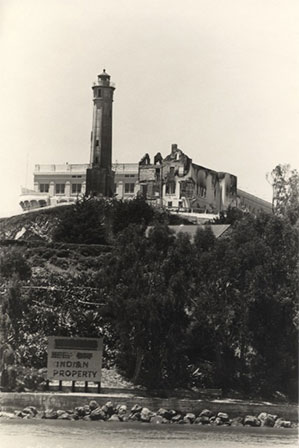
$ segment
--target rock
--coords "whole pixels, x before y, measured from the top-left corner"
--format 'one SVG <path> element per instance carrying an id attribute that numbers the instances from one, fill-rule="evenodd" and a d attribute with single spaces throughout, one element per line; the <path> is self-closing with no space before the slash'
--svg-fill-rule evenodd
<path id="1" fill-rule="evenodd" d="M 21 411 L 15 410 L 14 413 L 17 417 L 23 418 L 26 414 L 25 414 Z"/>
<path id="2" fill-rule="evenodd" d="M 182 419 L 183 421 L 183 416 L 180 414 L 176 414 L 176 415 L 172 417 L 171 421 L 174 423 L 179 423 Z"/>
<path id="3" fill-rule="evenodd" d="M 221 419 L 223 421 L 221 422 L 225 422 L 229 421 L 229 417 L 227 413 L 219 412 L 217 415 L 217 417 Z"/>
<path id="4" fill-rule="evenodd" d="M 15 413 L 6 412 L 2 411 L 1 413 L 0 411 L 0 417 L 11 419 L 14 419 L 18 418 L 17 415 L 13 414 Z"/>
<path id="5" fill-rule="evenodd" d="M 59 415 L 58 414 L 58 419 L 65 420 L 74 420 L 74 416 L 73 418 L 72 415 L 67 413 L 68 412 L 65 412 L 63 413 Z"/>
<path id="6" fill-rule="evenodd" d="M 292 428 L 292 424 L 291 421 L 285 420 L 281 418 L 280 418 L 275 421 L 274 427 L 283 428 Z"/>
<path id="7" fill-rule="evenodd" d="M 107 419 L 107 415 L 106 414 L 103 410 L 102 407 L 99 407 L 95 409 L 89 415 L 91 420 L 105 420 Z"/>
<path id="8" fill-rule="evenodd" d="M 119 420 L 122 422 L 127 422 L 129 419 L 129 415 L 127 414 L 123 414 L 125 415 L 118 415 Z"/>
<path id="9" fill-rule="evenodd" d="M 101 409 L 105 412 L 105 415 L 106 413 L 108 417 L 109 417 L 115 413 L 114 406 L 112 402 L 110 401 L 109 401 L 104 405 L 103 405 Z"/>
<path id="10" fill-rule="evenodd" d="M 147 408 L 142 408 L 142 410 L 140 414 L 140 420 L 143 422 L 145 422 L 149 423 L 151 419 L 155 414 Z"/>
<path id="11" fill-rule="evenodd" d="M 243 421 L 244 421 L 243 417 L 235 417 L 237 418 L 233 418 L 231 421 L 231 425 L 234 426 L 243 426 Z"/>
<path id="12" fill-rule="evenodd" d="M 244 426 L 248 426 L 257 427 L 261 426 L 261 422 L 257 417 L 249 415 L 245 416 L 245 417 L 243 422 Z"/>
<path id="13" fill-rule="evenodd" d="M 172 420 L 169 420 L 165 418 L 162 419 L 162 424 L 168 424 L 172 423 Z"/>
<path id="14" fill-rule="evenodd" d="M 264 426 L 273 427 L 275 424 L 276 419 L 277 421 L 277 416 L 275 415 L 269 414 L 265 412 L 263 412 L 259 414 L 258 418 L 261 422 L 261 425 Z"/>
<path id="15" fill-rule="evenodd" d="M 199 416 L 195 419 L 194 423 L 196 424 L 200 424 L 204 425 L 206 424 L 210 424 L 210 418 L 207 416 Z"/>
<path id="16" fill-rule="evenodd" d="M 140 421 L 141 416 L 141 412 L 136 412 L 132 413 L 131 411 L 131 414 L 129 416 L 129 420 L 134 421 Z"/>
<path id="17" fill-rule="evenodd" d="M 92 420 L 90 415 L 86 415 L 82 418 L 82 420 L 88 421 Z"/>
<path id="18" fill-rule="evenodd" d="M 89 415 L 91 411 L 89 405 L 85 405 L 84 404 L 83 409 L 85 413 L 85 415 Z"/>
<path id="19" fill-rule="evenodd" d="M 164 419 L 161 415 L 154 415 L 156 416 L 152 416 L 150 420 L 150 423 L 157 424 L 162 424 Z M 167 420 L 166 418 L 167 422 L 169 422 L 168 418 Z"/>
<path id="20" fill-rule="evenodd" d="M 142 411 L 142 407 L 140 405 L 136 404 L 132 407 L 131 412 L 131 413 L 135 414 L 136 413 L 140 413 Z"/>
<path id="21" fill-rule="evenodd" d="M 91 400 L 89 404 L 89 408 L 91 412 L 92 411 L 98 408 L 99 406 L 99 405 L 95 400 Z"/>
<path id="22" fill-rule="evenodd" d="M 213 424 L 217 425 L 218 426 L 225 424 L 224 423 L 224 422 L 221 418 L 217 416 L 215 419 L 214 421 L 213 419 Z"/>
<path id="23" fill-rule="evenodd" d="M 185 420 L 184 416 L 182 419 L 178 421 L 178 424 L 189 424 L 189 421 Z"/>
<path id="24" fill-rule="evenodd" d="M 184 419 L 186 422 L 187 423 L 193 424 L 196 418 L 195 414 L 191 413 L 187 413 L 184 418 Z"/>
<path id="25" fill-rule="evenodd" d="M 213 412 L 207 409 L 204 409 L 199 415 L 199 417 L 207 417 L 211 418 L 214 414 Z"/>
<path id="26" fill-rule="evenodd" d="M 167 420 L 171 420 L 173 416 L 172 412 L 163 408 L 160 408 L 157 413 L 157 415 L 163 417 L 161 418 L 166 418 Z"/>
<path id="27" fill-rule="evenodd" d="M 84 417 L 85 415 L 85 411 L 84 407 L 76 407 L 75 410 L 75 414 L 79 417 Z"/>
<path id="28" fill-rule="evenodd" d="M 44 414 L 43 412 L 42 418 L 47 419 L 57 419 L 58 417 L 57 411 L 53 410 L 46 410 L 45 412 L 44 410 Z"/>
<path id="29" fill-rule="evenodd" d="M 127 406 L 125 405 L 120 405 L 118 406 L 117 406 L 116 410 L 119 416 L 126 415 L 128 411 L 127 410 Z"/>
<path id="30" fill-rule="evenodd" d="M 111 415 L 111 417 L 107 420 L 110 421 L 115 421 L 119 422 L 120 420 L 118 415 L 116 414 L 115 414 Z"/>

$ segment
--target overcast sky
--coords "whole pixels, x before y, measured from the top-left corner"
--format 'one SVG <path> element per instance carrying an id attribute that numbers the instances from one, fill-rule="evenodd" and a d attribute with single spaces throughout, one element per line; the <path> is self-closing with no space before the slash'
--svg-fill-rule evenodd
<path id="1" fill-rule="evenodd" d="M 21 185 L 33 188 L 33 164 L 66 163 L 88 163 L 92 113 L 92 83 L 104 67 L 116 84 L 113 118 L 113 162 L 137 162 L 147 151 L 152 156 L 159 151 L 165 156 L 169 153 L 171 144 L 176 143 L 197 164 L 238 175 L 238 187 L 271 201 L 271 189 L 264 176 L 279 163 L 290 163 L 293 168 L 299 168 L 299 0 L 81 0 L 0 0 L 0 53 L 1 57 L 0 86 L 0 116 L 0 216 L 7 216 L 19 210 L 18 204 Z"/>

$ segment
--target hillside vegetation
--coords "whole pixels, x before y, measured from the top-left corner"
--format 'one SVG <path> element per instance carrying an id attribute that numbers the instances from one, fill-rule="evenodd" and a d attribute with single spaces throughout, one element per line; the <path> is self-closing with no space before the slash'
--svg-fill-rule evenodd
<path id="1" fill-rule="evenodd" d="M 42 368 L 46 366 L 46 344 L 48 335 L 89 336 L 105 336 L 104 367 L 115 365 L 125 377 L 150 389 L 184 387 L 220 387 L 227 391 L 238 391 L 247 396 L 273 397 L 277 393 L 295 398 L 297 385 L 297 336 L 298 228 L 287 217 L 271 215 L 238 215 L 228 237 L 216 240 L 209 226 L 198 230 L 193 242 L 181 232 L 177 237 L 168 228 L 169 216 L 153 209 L 139 199 L 129 203 L 88 200 L 58 211 L 59 217 L 52 211 L 35 215 L 33 228 L 42 221 L 49 231 L 47 238 L 24 238 L 25 232 L 14 242 L 2 240 L 0 262 L 1 291 L 2 367 L 11 373 L 19 366 Z M 6 226 L 2 226 L 3 235 L 12 235 Z M 26 226 L 27 214 L 20 225 Z M 150 223 L 151 229 L 145 235 L 145 229 Z"/>

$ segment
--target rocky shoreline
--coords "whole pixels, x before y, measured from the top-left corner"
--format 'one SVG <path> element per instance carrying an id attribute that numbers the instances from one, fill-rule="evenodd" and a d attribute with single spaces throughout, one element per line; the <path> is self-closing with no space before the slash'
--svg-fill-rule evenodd
<path id="1" fill-rule="evenodd" d="M 226 412 L 215 412 L 208 409 L 204 409 L 197 415 L 191 412 L 181 412 L 176 410 L 161 408 L 155 412 L 136 403 L 130 410 L 126 404 L 118 404 L 114 405 L 112 401 L 108 401 L 101 407 L 96 400 L 91 400 L 88 404 L 69 410 L 58 410 L 48 409 L 39 412 L 35 406 L 28 406 L 21 410 L 16 410 L 13 412 L 0 412 L 0 417 L 11 419 L 29 419 L 33 418 L 38 419 L 79 420 L 89 421 L 120 422 L 126 422 L 130 421 L 154 424 L 187 424 L 218 426 L 239 426 L 262 427 L 287 428 L 293 428 L 297 427 L 297 423 L 266 412 L 261 412 L 258 416 L 250 415 L 235 417 L 231 419 Z"/>

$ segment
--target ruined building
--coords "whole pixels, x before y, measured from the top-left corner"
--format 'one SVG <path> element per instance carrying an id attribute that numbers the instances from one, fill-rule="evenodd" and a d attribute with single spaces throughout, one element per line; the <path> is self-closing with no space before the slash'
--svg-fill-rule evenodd
<path id="1" fill-rule="evenodd" d="M 150 158 L 148 154 L 143 157 L 139 164 L 139 176 L 140 192 L 148 201 L 154 205 L 160 205 L 169 208 L 175 208 L 189 210 L 195 210 L 199 212 L 214 213 L 227 209 L 229 205 L 233 206 L 237 205 L 237 177 L 228 173 L 214 171 L 196 164 L 174 143 L 171 148 L 171 153 L 164 158 L 158 153 L 155 157 L 153 163 L 150 163 Z"/>

